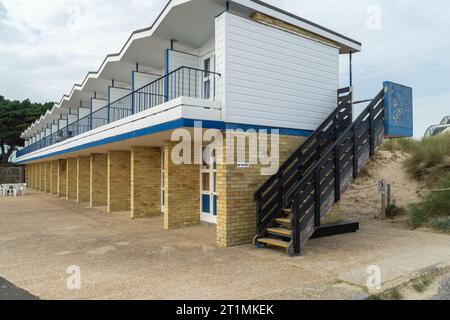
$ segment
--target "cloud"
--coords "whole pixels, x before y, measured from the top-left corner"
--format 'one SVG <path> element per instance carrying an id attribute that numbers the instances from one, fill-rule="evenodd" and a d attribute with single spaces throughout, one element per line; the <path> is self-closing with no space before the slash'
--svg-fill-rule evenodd
<path id="1" fill-rule="evenodd" d="M 63 94 L 69 92 L 73 84 L 82 80 L 88 71 L 97 70 L 106 55 L 119 51 L 132 31 L 151 25 L 167 0 L 42 0 L 38 1 L 20 0 L 0 0 L 0 93 L 8 97 L 21 99 L 28 98 L 38 101 L 59 100 Z M 364 51 L 354 56 L 354 80 L 356 99 L 366 99 L 375 95 L 384 80 L 396 81 L 414 87 L 416 136 L 422 135 L 427 127 L 438 122 L 445 115 L 450 114 L 450 88 L 448 84 L 450 77 L 450 42 L 446 33 L 450 28 L 450 7 L 447 0 L 437 0 L 430 2 L 418 0 L 265 0 L 272 4 L 362 42 Z M 348 86 L 348 57 L 341 57 L 341 86 Z M 371 8 L 379 8 L 380 28 L 371 29 L 367 27 L 368 20 L 374 12 Z"/>

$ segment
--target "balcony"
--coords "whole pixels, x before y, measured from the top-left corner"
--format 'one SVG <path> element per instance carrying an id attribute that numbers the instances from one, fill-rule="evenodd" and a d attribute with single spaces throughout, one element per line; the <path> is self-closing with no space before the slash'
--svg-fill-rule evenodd
<path id="1" fill-rule="evenodd" d="M 187 67 L 181 67 L 148 84 L 94 112 L 76 121 L 71 123 L 34 143 L 29 145 L 17 152 L 17 158 L 75 137 L 90 131 L 150 109 L 165 103 L 181 97 L 185 97 L 206 100 L 216 100 L 216 94 L 217 80 L 221 75 L 214 72 Z"/>

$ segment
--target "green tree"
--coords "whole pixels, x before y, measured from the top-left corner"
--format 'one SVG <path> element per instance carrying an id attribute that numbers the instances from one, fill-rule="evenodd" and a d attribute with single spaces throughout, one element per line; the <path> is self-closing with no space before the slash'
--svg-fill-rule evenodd
<path id="1" fill-rule="evenodd" d="M 20 138 L 21 133 L 39 117 L 52 107 L 54 103 L 47 103 L 43 104 L 37 103 L 31 103 L 28 99 L 23 101 L 14 100 L 14 101 L 9 100 L 0 95 L 0 164 L 6 164 L 9 160 L 13 152 L 17 150 L 17 148 L 23 146 L 24 140 Z"/>

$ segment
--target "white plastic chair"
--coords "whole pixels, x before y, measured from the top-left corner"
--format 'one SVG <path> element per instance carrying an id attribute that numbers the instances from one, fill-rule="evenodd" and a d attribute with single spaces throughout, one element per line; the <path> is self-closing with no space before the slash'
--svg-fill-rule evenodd
<path id="1" fill-rule="evenodd" d="M 5 197 L 6 195 L 6 187 L 4 185 L 0 185 L 0 197 Z"/>
<path id="2" fill-rule="evenodd" d="M 21 184 L 20 187 L 20 192 L 21 196 L 25 196 L 27 187 L 27 184 Z"/>
<path id="3" fill-rule="evenodd" d="M 15 185 L 9 185 L 9 194 L 12 196 L 17 197 L 17 186 Z"/>

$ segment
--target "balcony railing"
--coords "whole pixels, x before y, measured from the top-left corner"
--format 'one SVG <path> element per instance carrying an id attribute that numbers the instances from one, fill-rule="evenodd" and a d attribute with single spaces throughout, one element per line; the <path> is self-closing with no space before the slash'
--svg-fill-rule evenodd
<path id="1" fill-rule="evenodd" d="M 188 97 L 209 100 L 214 100 L 216 95 L 216 82 L 220 74 L 209 71 L 186 67 L 181 67 L 168 74 L 148 84 L 94 112 L 76 121 L 71 123 L 55 132 L 24 148 L 17 152 L 17 158 L 30 153 L 63 141 L 97 128 L 125 118 L 137 113 L 147 110 L 179 97 Z"/>

